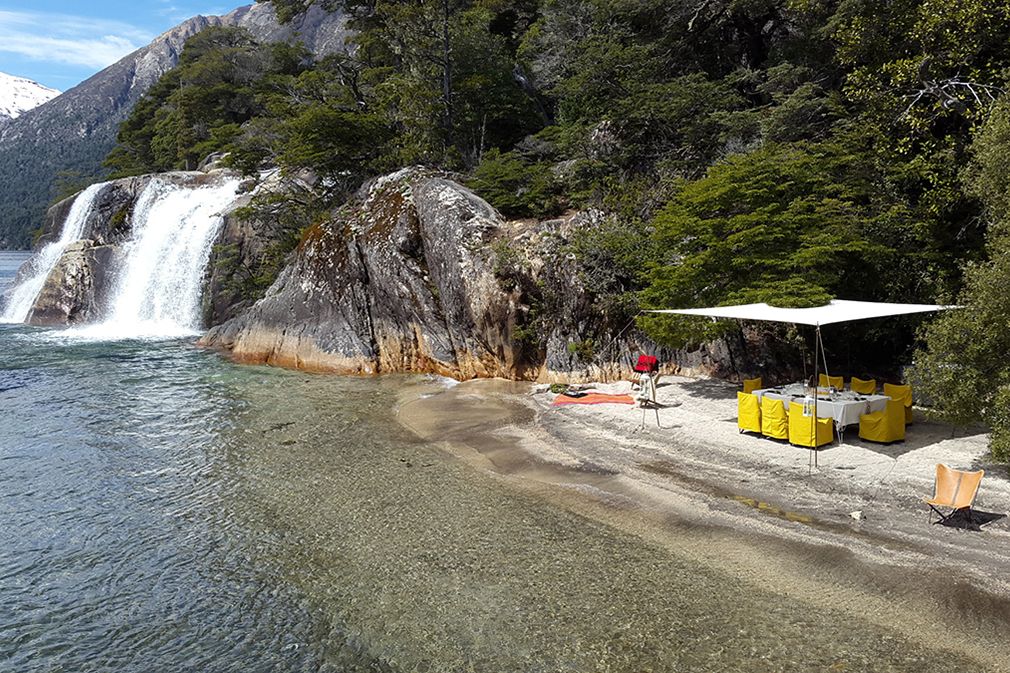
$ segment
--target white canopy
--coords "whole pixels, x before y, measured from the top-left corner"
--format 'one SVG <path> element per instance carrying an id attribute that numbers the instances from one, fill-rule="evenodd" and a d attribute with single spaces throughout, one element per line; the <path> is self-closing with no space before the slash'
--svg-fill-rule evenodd
<path id="1" fill-rule="evenodd" d="M 780 322 L 816 326 L 867 319 L 946 310 L 960 307 L 928 304 L 911 304 L 885 303 L 839 300 L 832 300 L 826 305 L 809 308 L 781 308 L 762 303 L 695 309 L 650 310 L 646 312 L 655 313 L 706 316 L 717 318 Z"/>

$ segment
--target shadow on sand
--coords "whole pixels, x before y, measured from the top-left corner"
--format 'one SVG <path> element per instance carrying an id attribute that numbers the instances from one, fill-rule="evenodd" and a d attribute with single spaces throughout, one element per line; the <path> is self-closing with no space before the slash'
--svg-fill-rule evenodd
<path id="1" fill-rule="evenodd" d="M 974 509 L 970 511 L 966 509 L 960 509 L 944 520 L 933 522 L 948 527 L 973 531 L 981 531 L 981 527 L 996 521 L 1005 518 L 1007 514 L 987 512 L 980 510 Z"/>
<path id="2" fill-rule="evenodd" d="M 950 426 L 931 422 L 918 422 L 907 427 L 905 440 L 886 444 L 861 440 L 858 435 L 858 426 L 850 426 L 843 435 L 841 444 L 848 446 L 856 446 L 892 458 L 896 458 L 913 451 L 951 439 L 952 435 Z M 958 433 L 958 437 L 966 437 L 983 433 L 979 430 L 966 433 Z M 834 444 L 830 446 L 822 448 L 821 451 L 828 452 L 840 444 Z"/>
<path id="3" fill-rule="evenodd" d="M 705 399 L 736 399 L 736 394 L 739 386 L 716 380 L 704 379 L 699 379 L 681 383 L 680 386 L 684 391 L 688 395 Z"/>

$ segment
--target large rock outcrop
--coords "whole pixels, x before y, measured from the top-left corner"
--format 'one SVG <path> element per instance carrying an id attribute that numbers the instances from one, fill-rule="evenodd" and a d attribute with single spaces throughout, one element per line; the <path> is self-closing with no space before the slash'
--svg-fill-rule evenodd
<path id="1" fill-rule="evenodd" d="M 33 307 L 29 322 L 38 326 L 57 326 L 87 323 L 98 319 L 111 291 L 113 282 L 112 274 L 119 252 L 118 247 L 111 245 L 96 245 L 94 241 L 83 240 L 72 244 L 66 249 L 49 275 Z"/>
<path id="2" fill-rule="evenodd" d="M 344 373 L 373 373 L 385 371 L 430 371 L 460 378 L 484 376 L 520 377 L 526 373 L 512 334 L 518 309 L 515 295 L 503 289 L 494 274 L 494 257 L 491 247 L 502 223 L 495 210 L 468 190 L 441 175 L 422 169 L 408 169 L 369 183 L 330 220 L 309 228 L 293 259 L 263 299 L 239 317 L 209 331 L 202 343 L 231 351 L 237 360 Z"/>

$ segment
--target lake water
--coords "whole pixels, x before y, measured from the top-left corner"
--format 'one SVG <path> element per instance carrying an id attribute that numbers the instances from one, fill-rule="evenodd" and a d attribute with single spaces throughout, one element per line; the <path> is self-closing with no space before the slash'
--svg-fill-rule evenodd
<path id="1" fill-rule="evenodd" d="M 27 252 L 17 251 L 6 251 L 0 250 L 0 292 L 9 286 L 18 268 L 26 261 L 30 258 L 31 254 Z"/>
<path id="2" fill-rule="evenodd" d="M 0 326 L 0 671 L 7 672 L 462 671 L 916 671 L 980 670 L 975 663 L 912 645 L 896 633 L 833 611 L 811 606 L 695 564 L 673 553 L 515 489 L 404 431 L 391 417 L 394 400 L 406 386 L 435 386 L 415 377 L 351 379 L 236 366 L 186 340 L 102 342 L 24 326 Z M 11 278 L 15 259 L 0 252 L 0 278 Z"/>

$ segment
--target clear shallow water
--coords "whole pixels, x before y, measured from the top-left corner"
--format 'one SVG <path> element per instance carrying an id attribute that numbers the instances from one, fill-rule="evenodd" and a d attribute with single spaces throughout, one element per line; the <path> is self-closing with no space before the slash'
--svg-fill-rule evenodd
<path id="1" fill-rule="evenodd" d="M 19 267 L 31 257 L 31 253 L 20 251 L 8 251 L 0 250 L 0 293 L 7 289 Z"/>
<path id="2" fill-rule="evenodd" d="M 706 569 L 642 541 L 511 489 L 401 430 L 390 416 L 396 394 L 415 378 L 345 379 L 235 366 L 184 341 L 94 342 L 27 327 L 0 327 L 0 672 L 51 671 L 812 671 L 926 671 L 979 670 L 975 664 L 913 645 L 886 629 L 764 591 L 758 586 Z"/>

